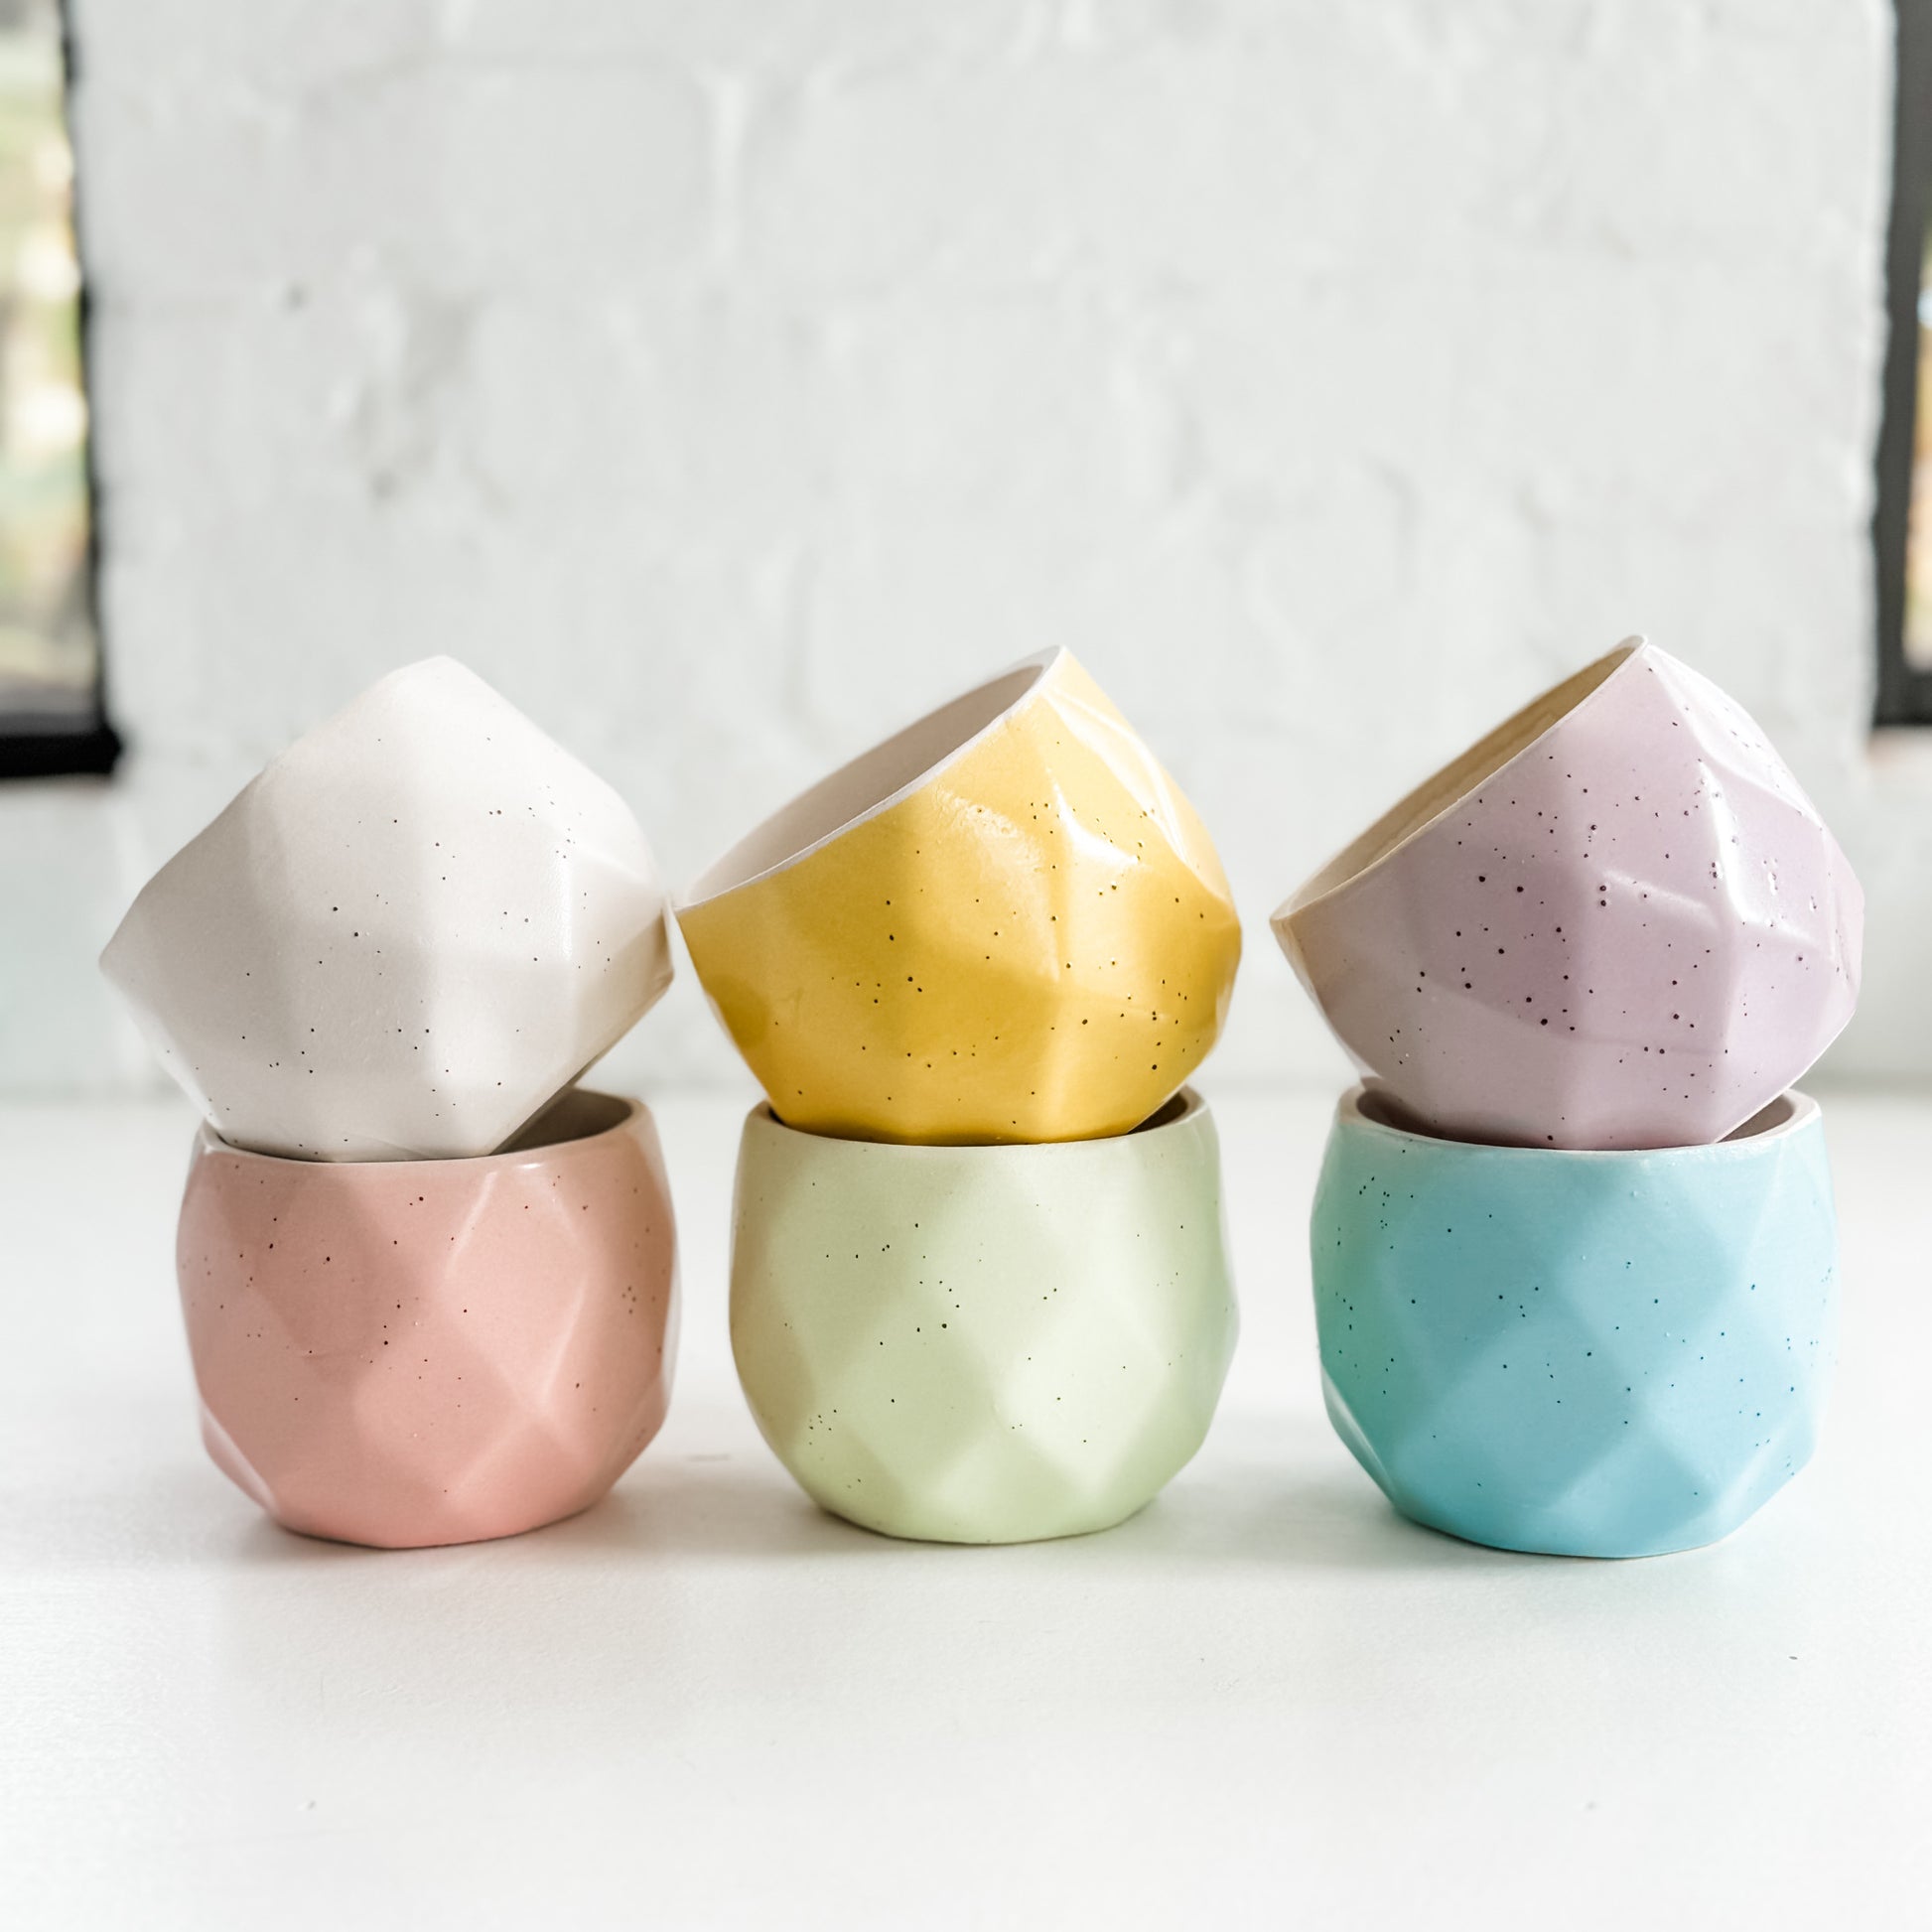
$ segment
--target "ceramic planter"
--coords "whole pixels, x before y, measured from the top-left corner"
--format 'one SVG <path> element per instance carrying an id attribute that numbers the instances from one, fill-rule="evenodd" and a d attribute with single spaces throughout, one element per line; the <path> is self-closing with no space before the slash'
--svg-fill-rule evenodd
<path id="1" fill-rule="evenodd" d="M 233 1150 L 205 1127 L 197 1142 L 179 1225 L 178 1270 L 207 1448 L 215 1462 L 278 1522 L 311 1535 L 384 1547 L 416 1547 L 506 1536 L 576 1513 L 601 1498 L 658 1431 L 668 1403 L 676 1332 L 676 1267 L 671 1205 L 654 1124 L 640 1103 L 572 1091 L 513 1150 L 478 1160 L 322 1165 Z"/>
<path id="2" fill-rule="evenodd" d="M 1470 1541 L 1518 1550 L 1600 1557 L 1645 1556 L 1707 1544 L 1740 1526 L 1810 1458 L 1832 1365 L 1838 1302 L 1835 1227 L 1823 1129 L 1813 1101 L 1787 1094 L 1732 1138 L 1714 1146 L 1627 1154 L 1480 1147 L 1403 1130 L 1377 1098 L 1358 1088 L 1339 1105 L 1311 1219 L 1313 1283 L 1325 1397 L 1332 1422 L 1356 1457 L 1404 1515 Z"/>
<path id="3" fill-rule="evenodd" d="M 671 973 L 663 897 L 643 834 L 619 795 L 458 663 L 436 658 L 390 675 L 275 759 L 144 888 L 101 960 L 168 1067 L 227 1143 L 306 1159 L 354 1161 L 483 1155 L 503 1144 L 621 1035 L 663 992 Z"/>
<path id="4" fill-rule="evenodd" d="M 1150 1116 L 1207 1054 L 1221 1028 L 1239 954 L 1240 930 L 1219 862 L 1195 814 L 1129 727 L 1067 652 L 1032 659 L 926 717 L 825 779 L 750 834 L 696 883 L 678 914 L 696 969 L 718 1014 L 786 1123 L 830 1133 L 914 1143 L 1041 1142 L 1120 1134 Z"/>
<path id="5" fill-rule="evenodd" d="M 785 1467 L 823 1508 L 890 1536 L 964 1543 L 1016 1542 L 1100 1530 L 1141 1509 L 1193 1454 L 1210 1424 L 1238 1326 L 1223 1238 L 1217 1139 L 1207 1110 L 1189 1090 L 1139 1133 L 1057 1146 L 918 1148 L 820 1137 L 785 1127 L 763 1106 L 747 1120 L 738 1167 L 731 1301 L 732 1340 L 742 1382 L 759 1428 Z"/>
<path id="6" fill-rule="evenodd" d="M 1289 899 L 1273 918 L 1283 949 L 1359 1067 L 1377 1076 L 1419 1124 L 1462 1138 L 1561 1148 L 1642 1148 L 1713 1143 L 1752 1116 L 1802 1074 L 1851 1018 L 1860 980 L 1863 897 L 1846 858 L 1787 768 L 1749 718 L 1717 687 L 1656 647 L 1634 638 L 1540 698 L 1397 805 Z"/>

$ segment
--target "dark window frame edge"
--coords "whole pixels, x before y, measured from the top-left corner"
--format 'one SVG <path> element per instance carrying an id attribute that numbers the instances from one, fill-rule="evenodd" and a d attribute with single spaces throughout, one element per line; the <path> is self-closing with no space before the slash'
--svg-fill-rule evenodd
<path id="1" fill-rule="evenodd" d="M 1887 335 L 1872 531 L 1875 584 L 1877 677 L 1874 725 L 1882 727 L 1932 724 L 1932 671 L 1914 669 L 1904 656 L 1907 555 L 1917 410 L 1918 313 L 1927 218 L 1932 212 L 1932 0 L 1896 0 L 1894 116 L 1890 207 L 1885 254 Z"/>

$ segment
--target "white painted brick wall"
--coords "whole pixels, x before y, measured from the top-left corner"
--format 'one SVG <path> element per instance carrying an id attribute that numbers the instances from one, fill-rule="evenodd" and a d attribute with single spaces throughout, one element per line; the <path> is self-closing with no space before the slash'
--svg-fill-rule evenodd
<path id="1" fill-rule="evenodd" d="M 985 670 L 1051 640 L 1069 640 L 1157 746 L 1215 829 L 1253 932 L 1221 1077 L 1336 1074 L 1339 1063 L 1264 929 L 1273 902 L 1403 786 L 1558 673 L 1640 627 L 1732 687 L 1779 739 L 1860 861 L 1872 898 L 1867 1002 L 1841 1065 L 1932 1074 L 1921 991 L 1932 956 L 1932 745 L 1870 759 L 1868 520 L 1889 141 L 1889 11 L 1864 0 L 77 0 L 79 133 L 116 710 L 136 749 L 121 781 L 0 790 L 0 1084 L 105 1090 L 151 1077 L 90 961 L 138 882 L 285 741 L 391 664 L 437 649 L 462 655 L 625 790 L 677 881 L 835 759 Z M 688 980 L 621 1051 L 624 1078 L 715 1077 L 733 1064 Z"/>

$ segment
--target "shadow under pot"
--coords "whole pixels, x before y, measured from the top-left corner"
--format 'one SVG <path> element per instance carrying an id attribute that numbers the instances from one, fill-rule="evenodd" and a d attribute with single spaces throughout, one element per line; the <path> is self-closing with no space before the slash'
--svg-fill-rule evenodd
<path id="1" fill-rule="evenodd" d="M 737 1175 L 731 1301 L 732 1347 L 758 1425 L 784 1466 L 820 1506 L 866 1528 L 900 1538 L 978 1544 L 1030 1541 L 1105 1529 L 1144 1507 L 1197 1450 L 1211 1421 L 1238 1331 L 1223 1229 L 1217 1135 L 1205 1105 L 1186 1089 L 1140 1129 L 1104 1140 L 1015 1146 L 921 1147 L 831 1138 L 786 1127 L 761 1105 L 746 1121 Z"/>
<path id="2" fill-rule="evenodd" d="M 217 1465 L 284 1527 L 319 1537 L 396 1549 L 509 1536 L 575 1514 L 599 1500 L 658 1432 L 668 1405 L 677 1326 L 676 1234 L 656 1127 L 640 1102 L 572 1090 L 498 1155 L 423 1162 L 315 1163 L 235 1150 L 204 1126 L 196 1144 L 180 1220 L 177 1265 L 207 1449 Z"/>
<path id="3" fill-rule="evenodd" d="M 1713 1543 L 1748 1520 L 1811 1457 L 1835 1355 L 1838 1290 L 1835 1220 L 1822 1121 L 1815 1102 L 1792 1091 L 1717 1145 L 1642 1152 L 1544 1151 L 1452 1142 L 1409 1130 L 1383 1094 L 1357 1087 L 1340 1101 L 1317 1185 L 1310 1235 L 1325 1406 L 1340 1437 L 1402 1514 L 1468 1541 L 1519 1551 L 1610 1558 L 1661 1554 Z"/>

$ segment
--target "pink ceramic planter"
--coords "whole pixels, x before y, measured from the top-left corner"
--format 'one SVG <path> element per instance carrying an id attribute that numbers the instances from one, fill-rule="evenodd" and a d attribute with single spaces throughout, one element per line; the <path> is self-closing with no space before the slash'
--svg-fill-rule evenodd
<path id="1" fill-rule="evenodd" d="M 1842 851 L 1776 753 L 1746 714 L 1709 681 L 1643 639 L 1632 639 L 1537 700 L 1402 801 L 1291 897 L 1273 917 L 1283 949 L 1354 1060 L 1424 1127 L 1458 1138 L 1575 1149 L 1660 1148 L 1718 1142 L 1799 1078 L 1851 1018 L 1860 980 L 1863 896 Z"/>
<path id="2" fill-rule="evenodd" d="M 636 1102 L 572 1091 L 506 1152 L 474 1160 L 315 1164 L 240 1151 L 200 1130 L 181 1213 L 177 1264 L 207 1448 L 218 1466 L 280 1523 L 310 1535 L 390 1548 L 447 1544 L 510 1535 L 577 1513 L 602 1497 L 659 1430 L 669 1399 L 677 1317 L 674 1225 L 661 1153 L 649 1112 Z"/>

